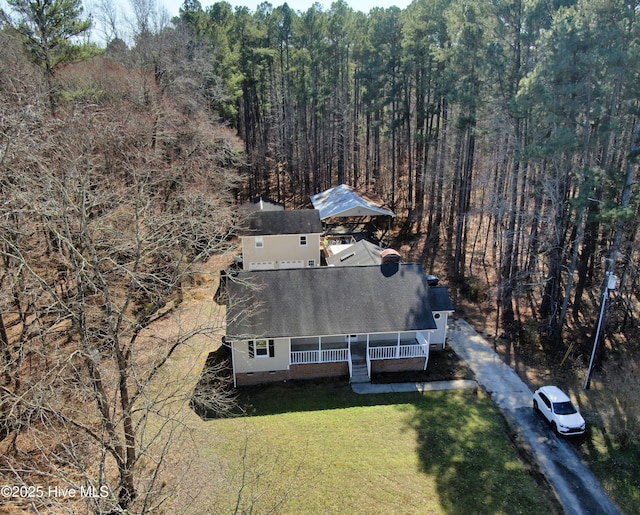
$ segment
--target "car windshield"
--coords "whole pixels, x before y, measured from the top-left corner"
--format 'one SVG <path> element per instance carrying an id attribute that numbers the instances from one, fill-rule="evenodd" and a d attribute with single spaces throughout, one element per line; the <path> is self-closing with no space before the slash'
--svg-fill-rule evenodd
<path id="1" fill-rule="evenodd" d="M 562 402 L 554 403 L 554 412 L 559 415 L 568 415 L 576 413 L 577 411 L 575 407 L 571 402 L 567 401 L 568 402 Z"/>

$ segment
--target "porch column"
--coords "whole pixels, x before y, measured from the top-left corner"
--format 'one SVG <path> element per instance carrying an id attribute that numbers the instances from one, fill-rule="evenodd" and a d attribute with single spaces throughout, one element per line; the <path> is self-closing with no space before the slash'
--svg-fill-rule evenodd
<path id="1" fill-rule="evenodd" d="M 416 339 L 422 346 L 425 351 L 425 359 L 424 370 L 427 369 L 430 351 L 430 339 L 431 331 L 425 336 L 423 332 L 417 331 L 416 334 Z"/>
<path id="2" fill-rule="evenodd" d="M 231 345 L 231 356 L 233 375 L 233 385 L 235 389 L 237 386 L 236 363 L 235 365 L 235 353 L 234 342 L 232 341 L 230 347 Z"/>
<path id="3" fill-rule="evenodd" d="M 366 360 L 368 377 L 371 378 L 371 363 L 369 350 L 370 340 L 370 335 L 371 334 L 367 333 L 366 348 L 366 355 L 365 353 Z"/>

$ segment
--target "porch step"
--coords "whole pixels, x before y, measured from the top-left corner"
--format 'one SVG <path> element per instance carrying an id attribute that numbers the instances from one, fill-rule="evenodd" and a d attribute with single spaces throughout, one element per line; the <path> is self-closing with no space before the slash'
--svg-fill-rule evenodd
<path id="1" fill-rule="evenodd" d="M 352 376 L 350 381 L 352 384 L 357 383 L 369 383 L 370 379 L 368 375 L 368 372 L 366 363 L 362 364 L 354 363 L 352 367 Z"/>

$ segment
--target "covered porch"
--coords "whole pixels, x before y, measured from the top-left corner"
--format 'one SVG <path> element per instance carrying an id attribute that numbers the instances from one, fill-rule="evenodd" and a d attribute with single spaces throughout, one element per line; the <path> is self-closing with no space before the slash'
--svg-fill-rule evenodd
<path id="1" fill-rule="evenodd" d="M 414 359 L 423 360 L 423 371 L 427 368 L 429 356 L 429 341 L 430 331 L 415 331 L 391 333 L 342 335 L 296 338 L 290 339 L 290 365 L 297 365 L 345 362 L 348 364 L 350 380 L 354 382 L 354 375 L 360 380 L 370 381 L 372 370 L 372 363 L 376 361 L 395 360 L 407 360 Z"/>

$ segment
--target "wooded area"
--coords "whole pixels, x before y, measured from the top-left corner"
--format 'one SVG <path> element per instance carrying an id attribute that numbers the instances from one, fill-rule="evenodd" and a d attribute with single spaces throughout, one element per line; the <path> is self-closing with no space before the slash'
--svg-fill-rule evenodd
<path id="1" fill-rule="evenodd" d="M 595 308 L 608 271 L 621 278 L 615 300 L 619 331 L 630 330 L 637 324 L 638 258 L 638 202 L 632 193 L 638 152 L 638 3 L 618 0 L 574 1 L 553 0 L 478 2 L 466 0 L 414 1 L 406 10 L 374 8 L 367 14 L 353 11 L 345 2 L 335 2 L 327 12 L 315 6 L 303 13 L 263 2 L 254 12 L 219 2 L 203 11 L 197 1 L 184 3 L 178 23 L 190 33 L 194 49 L 215 51 L 217 69 L 230 101 L 217 114 L 236 127 L 248 154 L 246 196 L 266 195 L 290 207 L 307 207 L 309 196 L 341 182 L 379 193 L 400 216 L 400 242 L 426 235 L 424 262 L 450 263 L 449 278 L 463 284 L 481 284 L 483 292 L 495 299 L 505 328 L 516 330 L 532 320 L 539 322 L 544 343 L 552 353 L 563 350 L 563 331 L 568 325 L 595 327 Z"/>
<path id="2" fill-rule="evenodd" d="M 79 0 L 7 0 L 8 10 L 0 12 L 0 250 L 1 438 L 3 478 L 42 477 L 61 484 L 108 486 L 109 495 L 89 500 L 93 510 L 150 511 L 168 496 L 158 480 L 165 450 L 177 425 L 168 408 L 176 394 L 153 384 L 174 351 L 194 334 L 156 339 L 152 352 L 144 329 L 173 309 L 196 263 L 227 250 L 238 223 L 236 204 L 261 194 L 293 208 L 310 207 L 309 196 L 342 182 L 380 195 L 398 215 L 391 243 L 412 248 L 412 258 L 446 273 L 449 283 L 473 299 L 494 304 L 501 325 L 495 329 L 559 359 L 574 342 L 573 357 L 583 365 L 592 345 L 607 271 L 618 276 L 617 290 L 610 299 L 605 326 L 610 360 L 628 367 L 617 376 L 638 379 L 633 365 L 638 360 L 640 215 L 635 183 L 640 152 L 640 37 L 638 0 L 416 0 L 408 7 L 356 12 L 341 0 L 326 11 L 317 6 L 301 12 L 263 2 L 253 11 L 221 2 L 203 9 L 198 0 L 185 0 L 179 16 L 170 21 L 151 0 L 131 0 L 133 18 L 128 32 L 115 5 L 106 0 L 95 3 L 90 20 Z M 633 443 L 640 433 L 640 411 L 621 404 L 624 417 L 620 442 Z M 228 406 L 223 390 L 211 392 L 215 406 Z M 161 430 L 147 431 L 147 421 L 162 414 Z M 105 49 L 88 37 L 91 29 L 105 40 Z"/>
<path id="3" fill-rule="evenodd" d="M 152 35 L 140 31 L 140 43 L 119 60 L 105 57 L 94 44 L 81 44 L 73 38 L 90 27 L 77 1 L 31 2 L 11 1 L 13 19 L 5 18 L 0 33 L 0 189 L 3 198 L 0 207 L 0 335 L 2 366 L 0 389 L 1 483 L 40 490 L 17 490 L 15 495 L 2 494 L 1 504 L 25 504 L 48 513 L 79 509 L 67 506 L 73 496 L 95 513 L 145 512 L 156 509 L 170 496 L 161 473 L 168 446 L 184 426 L 178 414 L 193 392 L 185 390 L 185 377 L 170 381 L 166 366 L 178 350 L 199 334 L 214 339 L 223 320 L 212 320 L 187 330 L 155 334 L 148 329 L 171 315 L 182 300 L 182 289 L 192 283 L 195 265 L 229 249 L 236 222 L 232 191 L 238 186 L 242 147 L 232 131 L 210 121 L 200 92 L 181 73 L 169 83 L 144 52 L 154 44 Z M 212 388 L 204 401 L 229 409 L 226 390 Z M 75 496 L 50 493 L 49 487 L 76 491 Z M 174 54 L 175 63 L 183 63 L 180 52 Z"/>

